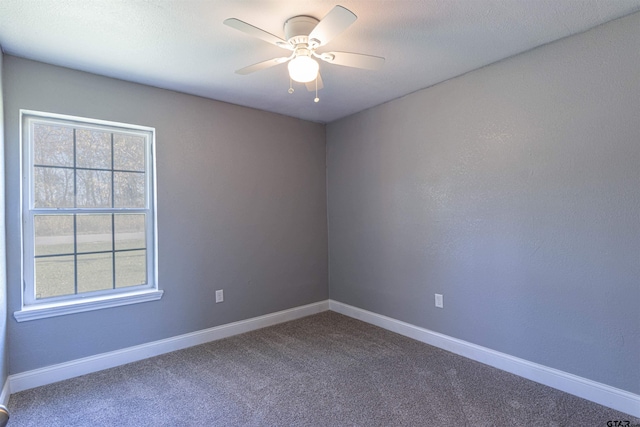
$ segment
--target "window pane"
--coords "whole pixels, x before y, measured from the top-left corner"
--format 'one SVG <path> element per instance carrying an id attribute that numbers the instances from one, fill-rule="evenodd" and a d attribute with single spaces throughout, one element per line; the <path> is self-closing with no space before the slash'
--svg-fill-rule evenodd
<path id="1" fill-rule="evenodd" d="M 68 169 L 41 167 L 34 167 L 34 206 L 38 208 L 63 207 L 74 207 L 74 192 L 73 169 Z"/>
<path id="2" fill-rule="evenodd" d="M 73 129 L 70 127 L 39 123 L 35 123 L 33 127 L 34 146 L 34 163 L 38 165 L 64 166 L 73 167 L 74 162 L 73 159 L 74 152 L 73 139 Z"/>
<path id="3" fill-rule="evenodd" d="M 115 207 L 144 208 L 145 206 L 145 177 L 144 173 L 114 172 L 114 189 Z"/>
<path id="4" fill-rule="evenodd" d="M 97 130 L 77 129 L 76 134 L 76 163 L 77 167 L 88 168 L 92 168 L 111 169 L 111 133 Z"/>
<path id="5" fill-rule="evenodd" d="M 66 254 L 74 254 L 73 223 L 73 215 L 37 215 L 34 217 L 35 239 L 35 255 Z"/>
<path id="6" fill-rule="evenodd" d="M 67 295 L 75 294 L 74 283 L 74 256 L 60 256 L 58 257 L 35 258 L 35 287 L 36 299 Z"/>
<path id="7" fill-rule="evenodd" d="M 141 250 L 139 251 L 134 251 L 116 252 L 116 287 L 120 288 L 145 284 L 147 282 L 146 273 L 146 250 Z"/>
<path id="8" fill-rule="evenodd" d="M 105 208 L 111 207 L 111 172 L 91 170 L 77 170 L 77 207 L 82 208 L 86 207 Z"/>
<path id="9" fill-rule="evenodd" d="M 113 289 L 113 275 L 112 253 L 105 254 L 77 255 L 78 293 L 82 293 L 109 289 Z"/>
<path id="10" fill-rule="evenodd" d="M 108 251 L 112 251 L 112 225 L 111 214 L 97 214 L 95 215 L 77 215 L 76 221 L 77 233 L 77 251 L 80 253 L 85 252 Z"/>
<path id="11" fill-rule="evenodd" d="M 146 249 L 146 239 L 145 214 L 115 214 L 115 250 L 130 249 Z"/>
<path id="12" fill-rule="evenodd" d="M 146 141 L 144 137 L 140 136 L 123 134 L 114 134 L 114 169 L 118 170 L 137 171 L 145 172 L 145 145 Z"/>

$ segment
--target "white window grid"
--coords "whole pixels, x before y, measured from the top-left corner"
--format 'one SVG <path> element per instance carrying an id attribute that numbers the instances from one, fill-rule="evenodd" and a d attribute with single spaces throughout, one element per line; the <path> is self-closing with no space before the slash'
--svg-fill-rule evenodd
<path id="1" fill-rule="evenodd" d="M 23 253 L 23 307 L 54 304 L 85 299 L 93 300 L 116 295 L 127 295 L 150 289 L 157 289 L 157 260 L 155 200 L 155 130 L 148 127 L 33 111 L 21 110 L 21 125 L 23 162 L 22 167 L 23 178 L 22 199 Z M 34 171 L 35 167 L 33 146 L 34 140 L 33 130 L 36 123 L 70 126 L 74 128 L 74 136 L 77 129 L 98 130 L 111 133 L 126 134 L 144 137 L 145 144 L 145 184 L 144 207 L 137 208 L 129 207 L 115 207 L 112 184 L 111 207 L 107 208 L 36 208 L 34 201 Z M 132 214 L 141 214 L 145 215 L 146 275 L 147 279 L 145 284 L 120 288 L 115 288 L 115 274 L 113 288 L 98 291 L 78 293 L 76 277 L 74 285 L 75 290 L 74 294 L 37 299 L 36 294 L 34 273 L 35 269 L 35 242 L 34 221 L 35 215 L 55 215 L 67 214 L 75 217 L 79 214 L 113 214 Z M 76 267 L 78 253 L 74 244 L 74 263 Z M 121 170 L 113 169 L 113 155 L 111 168 L 105 170 L 113 173 Z M 122 249 L 116 250 L 113 243 L 111 253 L 127 251 Z M 74 170 L 90 169 L 77 167 L 74 153 Z M 27 197 L 23 197 L 26 188 Z M 74 236 L 76 222 L 74 218 Z M 104 253 L 109 251 L 98 251 Z"/>

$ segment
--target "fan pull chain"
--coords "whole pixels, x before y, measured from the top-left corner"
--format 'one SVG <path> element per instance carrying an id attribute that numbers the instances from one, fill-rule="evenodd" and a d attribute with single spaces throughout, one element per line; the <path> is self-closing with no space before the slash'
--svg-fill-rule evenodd
<path id="1" fill-rule="evenodd" d="M 315 84 L 315 92 L 316 96 L 314 100 L 315 103 L 317 103 L 319 102 L 318 91 L 318 75 L 316 75 Z"/>
<path id="2" fill-rule="evenodd" d="M 292 80 L 290 76 L 290 86 L 288 90 L 288 93 L 291 94 L 295 91 L 294 90 L 292 86 Z"/>

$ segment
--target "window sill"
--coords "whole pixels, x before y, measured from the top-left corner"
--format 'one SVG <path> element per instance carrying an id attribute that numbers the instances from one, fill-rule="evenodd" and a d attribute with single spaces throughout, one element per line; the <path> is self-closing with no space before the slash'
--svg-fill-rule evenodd
<path id="1" fill-rule="evenodd" d="M 89 311 L 115 307 L 158 300 L 162 297 L 163 291 L 153 289 L 123 294 L 90 298 L 79 300 L 46 304 L 41 304 L 23 307 L 22 310 L 14 312 L 14 317 L 18 322 L 22 322 Z"/>

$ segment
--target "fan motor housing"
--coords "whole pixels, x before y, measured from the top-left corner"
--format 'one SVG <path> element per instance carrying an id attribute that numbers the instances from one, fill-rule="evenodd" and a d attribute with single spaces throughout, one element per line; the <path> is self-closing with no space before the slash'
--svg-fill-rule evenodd
<path id="1" fill-rule="evenodd" d="M 300 44 L 308 44 L 308 36 L 318 23 L 318 20 L 309 16 L 296 16 L 287 20 L 284 25 L 284 31 L 286 40 L 294 47 Z"/>

